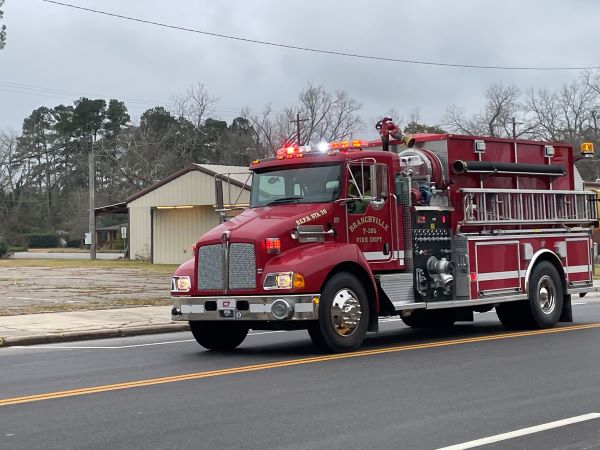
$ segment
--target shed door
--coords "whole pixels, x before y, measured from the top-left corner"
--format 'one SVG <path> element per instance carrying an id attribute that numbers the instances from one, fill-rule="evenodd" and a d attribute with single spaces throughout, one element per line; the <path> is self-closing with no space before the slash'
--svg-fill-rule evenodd
<path id="1" fill-rule="evenodd" d="M 155 209 L 153 213 L 152 243 L 153 249 L 153 264 L 180 264 L 193 258 L 192 247 L 201 235 L 215 226 L 219 223 L 218 216 L 211 207 L 196 207 L 192 208 Z"/>

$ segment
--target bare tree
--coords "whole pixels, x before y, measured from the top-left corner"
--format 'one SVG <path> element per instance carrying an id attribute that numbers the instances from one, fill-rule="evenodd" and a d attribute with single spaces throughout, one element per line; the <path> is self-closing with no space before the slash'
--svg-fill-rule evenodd
<path id="1" fill-rule="evenodd" d="M 533 122 L 535 126 L 535 137 L 539 139 L 554 141 L 561 139 L 561 129 L 559 115 L 559 100 L 556 94 L 545 89 L 535 92 L 532 87 L 528 93 L 525 103 Z"/>
<path id="2" fill-rule="evenodd" d="M 485 93 L 486 101 L 486 105 L 483 111 L 468 117 L 463 108 L 453 105 L 448 108 L 446 114 L 446 126 L 454 131 L 467 134 L 478 135 L 486 135 L 496 137 L 503 137 L 512 136 L 512 117 L 519 118 L 519 123 L 525 123 L 522 113 L 522 107 L 519 101 L 519 89 L 514 86 L 505 86 L 498 83 L 490 86 Z M 521 129 L 517 136 L 521 135 L 529 131 L 529 126 L 524 129 Z"/>
<path id="3" fill-rule="evenodd" d="M 260 114 L 252 114 L 248 108 L 243 108 L 241 115 L 250 121 L 255 137 L 255 142 L 256 154 L 258 158 L 263 158 L 274 153 L 281 143 L 279 135 L 276 129 L 272 104 L 268 103 Z"/>
<path id="4" fill-rule="evenodd" d="M 17 152 L 17 135 L 11 131 L 0 132 L 0 234 L 9 234 L 11 231 L 19 228 L 19 224 L 20 210 L 23 204 L 26 188 L 31 179 L 31 171 L 27 159 L 22 158 Z"/>
<path id="5" fill-rule="evenodd" d="M 272 154 L 278 148 L 289 143 L 297 143 L 297 126 L 296 119 L 300 116 L 300 145 L 325 141 L 332 141 L 350 139 L 353 135 L 362 125 L 361 120 L 357 113 L 361 105 L 345 91 L 338 91 L 333 94 L 326 91 L 324 87 L 308 83 L 307 87 L 299 93 L 299 101 L 297 105 L 287 108 L 281 113 L 274 113 L 269 103 L 260 115 L 251 115 L 247 109 L 244 114 L 251 122 L 256 133 L 257 141 L 262 144 L 267 154 Z"/>
<path id="6" fill-rule="evenodd" d="M 338 91 L 334 94 L 328 93 L 323 86 L 316 86 L 309 82 L 307 86 L 299 95 L 299 105 L 296 111 L 305 120 L 301 127 L 301 144 L 322 141 L 333 141 L 351 138 L 356 131 L 361 125 L 361 119 L 356 113 L 362 106 L 345 91 Z M 288 123 L 295 118 L 294 110 L 289 108 L 286 112 Z"/>
<path id="7" fill-rule="evenodd" d="M 540 90 L 535 92 L 532 88 L 529 92 L 526 101 L 526 105 L 536 126 L 536 137 L 547 140 L 558 141 L 563 140 L 577 145 L 584 139 L 598 140 L 598 119 L 600 107 L 600 80 L 588 72 L 583 74 L 579 79 L 566 83 L 557 91 Z"/>
<path id="8" fill-rule="evenodd" d="M 181 117 L 186 119 L 193 124 L 198 129 L 201 127 L 207 117 L 213 110 L 218 98 L 210 96 L 204 84 L 199 82 L 190 86 L 187 90 L 185 94 L 173 96 L 172 102 L 173 104 L 173 112 L 177 117 Z"/>
<path id="9" fill-rule="evenodd" d="M 0 26 L 0 49 L 4 49 L 6 42 L 6 24 L 5 26 L 4 24 Z M 3 17 L 3 12 L 4 11 L 0 10 L 0 19 L 4 18 Z M 0 9 L 4 3 L 4 0 L 0 0 Z"/>

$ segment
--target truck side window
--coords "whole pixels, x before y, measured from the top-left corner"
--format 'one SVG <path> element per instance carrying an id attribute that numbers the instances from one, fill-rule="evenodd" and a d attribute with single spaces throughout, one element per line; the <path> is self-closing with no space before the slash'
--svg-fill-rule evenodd
<path id="1" fill-rule="evenodd" d="M 351 169 L 352 176 L 349 175 L 348 196 L 356 199 L 348 201 L 347 208 L 349 214 L 364 214 L 369 204 L 369 200 L 358 198 L 361 197 L 371 197 L 370 170 L 368 166 L 358 166 Z"/>
<path id="2" fill-rule="evenodd" d="M 348 193 L 349 197 L 354 197 L 367 196 L 371 195 L 370 175 L 369 166 L 364 166 L 362 167 L 358 166 L 351 169 L 352 174 L 353 178 L 349 176 L 349 182 Z"/>

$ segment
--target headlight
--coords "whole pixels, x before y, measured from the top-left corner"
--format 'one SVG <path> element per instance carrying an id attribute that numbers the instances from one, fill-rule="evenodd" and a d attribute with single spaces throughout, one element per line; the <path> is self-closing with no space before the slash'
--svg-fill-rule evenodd
<path id="1" fill-rule="evenodd" d="M 171 290 L 175 292 L 189 292 L 191 289 L 191 280 L 189 276 L 179 276 L 177 277 L 172 277 L 172 288 Z"/>
<path id="2" fill-rule="evenodd" d="M 278 272 L 276 273 L 270 273 L 266 276 L 264 281 L 263 288 L 267 290 L 274 289 L 281 289 L 304 288 L 305 286 L 304 278 L 301 274 L 293 272 Z"/>

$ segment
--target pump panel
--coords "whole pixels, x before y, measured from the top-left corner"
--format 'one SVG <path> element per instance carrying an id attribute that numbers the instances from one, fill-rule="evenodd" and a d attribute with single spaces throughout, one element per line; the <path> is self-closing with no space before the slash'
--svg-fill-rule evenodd
<path id="1" fill-rule="evenodd" d="M 413 271 L 415 291 L 415 295 L 423 301 L 433 301 L 448 300 L 452 298 L 452 290 L 454 282 L 453 269 L 453 263 L 451 257 L 450 211 L 434 207 L 415 207 L 412 215 L 413 245 Z"/>

